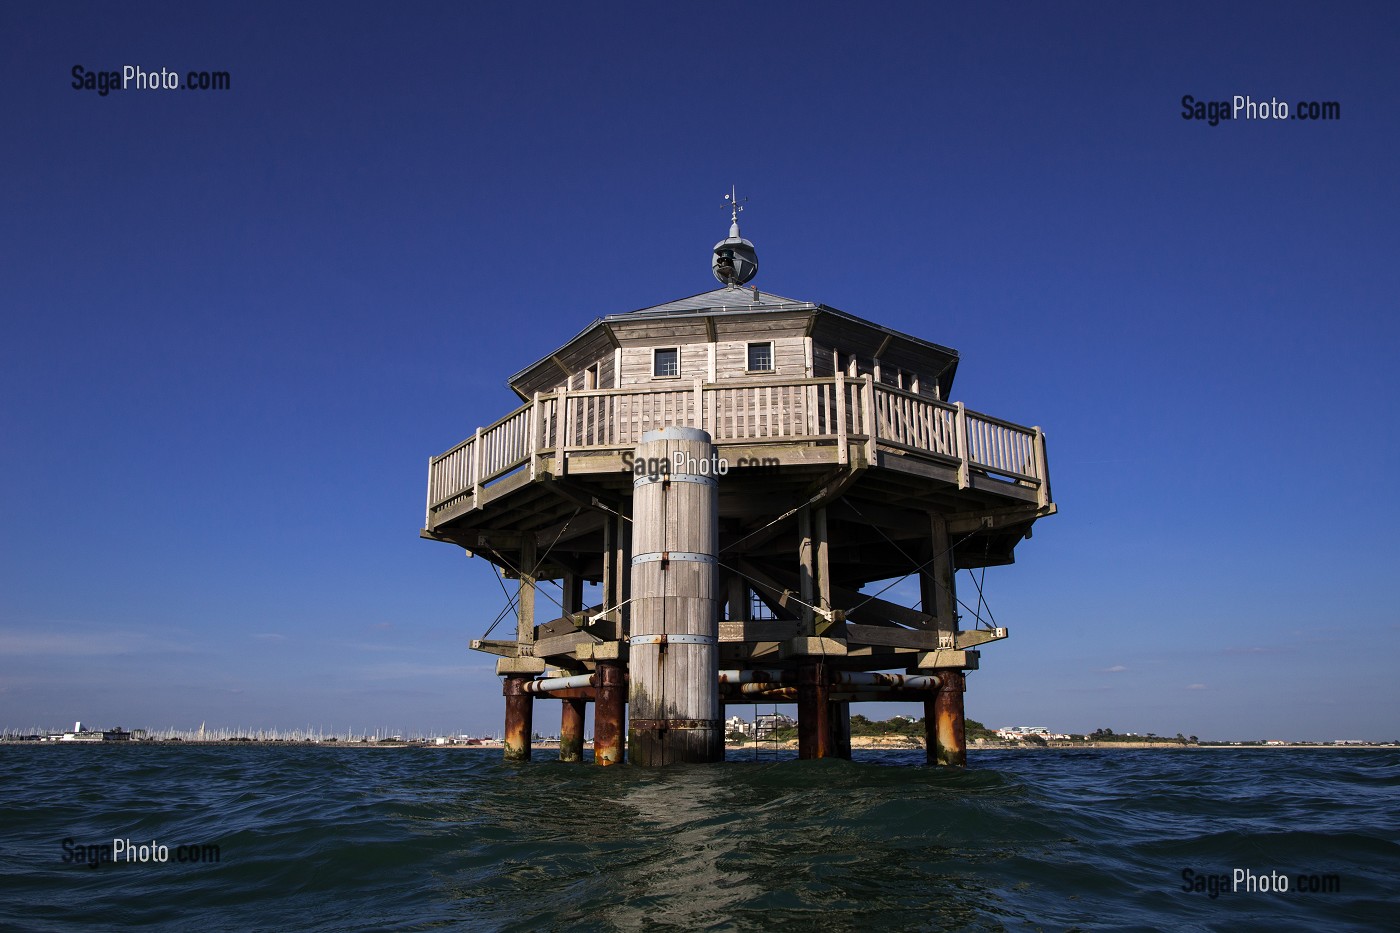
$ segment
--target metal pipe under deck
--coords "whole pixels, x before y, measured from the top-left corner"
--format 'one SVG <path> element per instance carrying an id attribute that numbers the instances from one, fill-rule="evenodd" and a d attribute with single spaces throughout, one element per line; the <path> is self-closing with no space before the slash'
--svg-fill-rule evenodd
<path id="1" fill-rule="evenodd" d="M 767 669 L 738 670 L 732 669 L 718 670 L 717 680 L 720 685 L 730 685 L 754 683 L 778 683 L 783 682 L 784 678 L 790 678 L 790 682 L 795 682 L 795 672 Z"/>
<path id="2" fill-rule="evenodd" d="M 591 673 L 563 677 L 541 678 L 527 681 L 522 688 L 527 694 L 543 694 L 555 691 L 596 686 L 596 675 Z"/>
<path id="3" fill-rule="evenodd" d="M 832 677 L 832 684 L 856 686 L 866 688 L 877 688 L 920 690 L 938 690 L 941 682 L 937 675 L 914 675 L 877 672 L 837 671 Z"/>
<path id="4" fill-rule="evenodd" d="M 913 675 L 876 672 L 846 671 L 834 671 L 829 676 L 829 683 L 833 686 L 849 686 L 875 689 L 938 690 L 941 682 L 938 675 Z M 796 671 L 760 670 L 722 670 L 718 672 L 718 683 L 728 692 L 736 690 L 742 693 L 758 693 L 775 688 L 797 684 L 800 678 Z"/>
<path id="5" fill-rule="evenodd" d="M 903 691 L 894 689 L 854 688 L 844 689 L 832 688 L 828 699 L 834 704 L 847 704 L 853 702 L 900 702 L 923 703 L 930 699 L 928 691 Z M 750 704 L 754 705 L 796 702 L 798 695 L 798 685 L 776 686 L 768 692 L 721 694 L 725 704 Z"/>

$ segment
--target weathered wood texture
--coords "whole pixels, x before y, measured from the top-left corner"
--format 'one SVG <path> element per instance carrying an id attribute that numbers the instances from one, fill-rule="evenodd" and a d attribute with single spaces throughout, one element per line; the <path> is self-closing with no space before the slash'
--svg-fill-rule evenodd
<path id="1" fill-rule="evenodd" d="M 912 392 L 877 383 L 868 375 L 851 380 L 844 374 L 821 378 L 749 377 L 707 382 L 708 356 L 683 378 L 624 387 L 555 392 L 537 397 L 430 462 L 425 521 L 428 528 L 476 506 L 486 486 L 503 481 L 528 464 L 532 476 L 541 470 L 564 474 L 570 453 L 618 455 L 635 447 L 645 432 L 667 427 L 698 427 L 710 433 L 722 456 L 726 447 L 838 444 L 838 462 L 845 462 L 847 441 L 864 441 L 870 461 L 878 448 L 895 459 L 921 460 L 958 470 L 959 486 L 975 485 L 980 477 L 995 477 L 1000 484 L 1024 486 L 1048 506 L 1049 490 L 1043 435 L 1035 428 L 1023 427 Z"/>
<path id="2" fill-rule="evenodd" d="M 629 653 L 629 742 L 632 762 L 643 766 L 722 760 L 723 740 L 717 688 L 719 591 L 716 555 L 718 537 L 717 484 L 707 471 L 713 450 L 708 434 L 694 429 L 669 429 L 646 435 L 635 451 L 638 461 L 651 462 L 666 458 L 671 473 L 638 476 L 633 495 L 631 621 Z"/>
<path id="3" fill-rule="evenodd" d="M 938 515 L 930 515 L 930 563 L 919 573 L 922 612 L 934 618 L 940 643 L 933 647 L 953 647 L 956 639 L 956 584 L 946 520 Z"/>

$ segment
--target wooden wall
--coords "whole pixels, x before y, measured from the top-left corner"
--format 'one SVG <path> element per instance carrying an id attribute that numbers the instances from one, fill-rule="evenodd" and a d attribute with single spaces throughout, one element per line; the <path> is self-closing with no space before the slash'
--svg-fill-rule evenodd
<path id="1" fill-rule="evenodd" d="M 516 384 L 523 392 L 543 383 L 542 391 L 553 391 L 565 386 L 572 392 L 590 388 L 608 389 L 700 380 L 707 383 L 757 378 L 767 374 L 780 378 L 829 377 L 839 371 L 854 377 L 873 375 L 880 383 L 939 398 L 937 377 L 956 356 L 916 353 L 889 338 L 889 332 L 871 330 L 871 325 L 856 326 L 847 321 L 824 324 L 814 320 L 810 311 L 746 315 L 617 321 L 610 324 L 611 341 L 594 334 L 532 368 L 532 375 Z M 772 341 L 775 369 L 758 374 L 747 371 L 748 344 Z M 679 377 L 653 376 L 653 349 L 673 347 L 679 350 Z M 596 385 L 589 385 L 586 372 L 595 363 L 599 369 Z M 571 374 L 566 378 L 557 366 L 569 366 Z M 912 368 L 925 364 L 935 368 L 927 372 Z M 885 359 L 873 358 L 877 346 Z M 552 377 L 545 369 L 552 364 L 555 368 Z"/>

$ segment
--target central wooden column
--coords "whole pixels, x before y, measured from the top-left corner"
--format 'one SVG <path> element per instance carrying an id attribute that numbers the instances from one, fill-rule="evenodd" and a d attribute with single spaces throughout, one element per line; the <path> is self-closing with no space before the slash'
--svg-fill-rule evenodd
<path id="1" fill-rule="evenodd" d="M 936 671 L 941 683 L 934 697 L 925 701 L 926 754 L 928 763 L 944 766 L 966 766 L 966 748 L 964 712 L 965 672 L 953 669 L 944 669 Z"/>
<path id="2" fill-rule="evenodd" d="M 723 729 L 719 714 L 718 673 L 717 475 L 710 434 L 695 428 L 674 427 L 644 433 L 634 459 L 645 471 L 634 479 L 629 656 L 629 740 L 631 762 L 645 766 L 724 760 Z"/>

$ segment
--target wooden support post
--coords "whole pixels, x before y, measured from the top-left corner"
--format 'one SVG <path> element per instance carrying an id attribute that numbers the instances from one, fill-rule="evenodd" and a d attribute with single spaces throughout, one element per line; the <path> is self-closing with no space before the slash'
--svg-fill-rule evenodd
<path id="1" fill-rule="evenodd" d="M 519 645 L 532 645 L 534 640 L 537 559 L 536 561 L 537 546 L 534 535 L 526 534 L 521 538 L 517 638 Z"/>
<path id="2" fill-rule="evenodd" d="M 479 426 L 475 432 L 473 441 L 471 465 L 471 479 L 473 499 L 473 508 L 479 507 L 482 484 L 481 480 L 482 466 L 482 433 Z"/>
<path id="3" fill-rule="evenodd" d="M 832 756 L 848 760 L 852 759 L 850 724 L 850 703 L 846 701 L 831 701 L 829 713 L 830 721 Z"/>
<path id="4" fill-rule="evenodd" d="M 562 699 L 559 760 L 563 762 L 576 763 L 582 761 L 583 755 L 584 729 L 586 705 L 585 699 Z"/>
<path id="5" fill-rule="evenodd" d="M 878 426 L 876 414 L 875 385 L 873 377 L 868 374 L 864 376 L 862 388 L 862 416 L 864 432 L 867 436 L 866 443 L 865 458 L 867 465 L 874 466 L 878 463 L 877 451 L 878 435 Z"/>
<path id="6" fill-rule="evenodd" d="M 608 766 L 622 763 L 625 757 L 625 731 L 624 727 L 626 694 L 625 674 L 622 663 L 617 661 L 599 661 L 596 666 L 597 684 L 597 697 L 594 714 L 594 739 L 595 765 Z"/>
<path id="7" fill-rule="evenodd" d="M 749 597 L 747 583 L 741 575 L 734 573 L 729 576 L 727 582 L 727 592 L 728 620 L 733 621 L 749 621 Z"/>
<path id="8" fill-rule="evenodd" d="M 849 461 L 849 454 L 847 434 L 847 390 L 844 373 L 838 371 L 835 375 L 835 412 L 837 443 L 838 465 L 847 465 Z"/>
<path id="9" fill-rule="evenodd" d="M 566 476 L 566 449 L 572 428 L 568 415 L 568 393 L 567 386 L 563 386 L 556 392 L 556 432 L 555 461 L 552 475 L 559 476 Z"/>
<path id="10" fill-rule="evenodd" d="M 541 446 L 542 416 L 541 393 L 536 391 L 533 396 L 529 419 L 529 471 L 532 481 L 537 475 L 539 453 Z"/>
<path id="11" fill-rule="evenodd" d="M 615 580 L 617 571 L 615 561 L 616 555 L 614 545 L 617 517 L 609 514 L 604 520 L 603 531 L 603 540 L 601 594 L 601 608 L 606 611 L 615 607 Z"/>
<path id="12" fill-rule="evenodd" d="M 940 648 L 954 648 L 957 627 L 955 574 L 946 519 L 935 513 L 930 513 L 930 540 L 928 554 L 932 559 L 919 574 L 921 601 L 921 608 L 925 614 L 935 617 Z"/>
<path id="13" fill-rule="evenodd" d="M 958 473 L 958 487 L 961 489 L 970 487 L 970 461 L 971 457 L 965 407 L 962 402 L 956 402 L 955 425 L 957 448 L 957 455 L 960 461 Z"/>
<path id="14" fill-rule="evenodd" d="M 1051 495 L 1048 474 L 1048 466 L 1044 433 L 1037 425 L 1033 430 L 1035 431 L 1033 454 L 1035 476 L 1039 479 L 1038 494 L 1038 504 L 1042 509 L 1051 504 Z"/>
<path id="15" fill-rule="evenodd" d="M 566 570 L 561 581 L 562 591 L 562 606 L 565 614 L 575 614 L 582 611 L 583 589 L 584 582 L 582 577 L 576 573 Z"/>
<path id="16" fill-rule="evenodd" d="M 932 698 L 925 700 L 926 755 L 929 764 L 960 767 L 966 765 L 966 747 L 964 710 L 965 673 L 955 669 L 941 669 L 936 672 L 941 681 L 939 689 Z"/>
<path id="17" fill-rule="evenodd" d="M 531 740 L 533 729 L 533 695 L 524 691 L 525 684 L 533 678 L 529 675 L 507 675 L 503 682 L 503 692 L 505 704 L 504 758 L 509 761 L 528 761 L 531 756 Z"/>
<path id="18" fill-rule="evenodd" d="M 615 530 L 613 538 L 614 594 L 610 605 L 618 607 L 620 630 L 623 634 L 629 630 L 631 612 L 628 603 L 631 594 L 630 539 L 629 528 L 630 522 L 620 515 L 615 517 Z"/>
<path id="19" fill-rule="evenodd" d="M 815 605 L 823 610 L 831 611 L 831 590 L 829 545 L 827 525 L 827 510 L 823 507 L 815 510 L 813 534 L 815 547 L 814 564 L 816 579 L 816 598 Z M 816 634 L 824 634 L 831 624 L 823 617 L 816 622 Z"/>
<path id="20" fill-rule="evenodd" d="M 802 662 L 798 672 L 798 715 L 799 759 L 827 758 L 832 756 L 832 740 L 830 716 L 830 675 L 827 663 L 819 658 Z"/>
<path id="21" fill-rule="evenodd" d="M 803 635 L 815 635 L 815 617 L 811 607 L 815 600 L 814 555 L 811 508 L 804 505 L 798 512 L 798 569 L 800 609 L 800 616 L 803 626 Z"/>
<path id="22" fill-rule="evenodd" d="M 718 707 L 718 486 L 714 477 L 685 466 L 710 461 L 714 450 L 709 434 L 693 427 L 672 427 L 646 432 L 635 451 L 638 463 L 669 458 L 674 470 L 669 474 L 641 476 L 634 480 L 631 626 L 629 636 L 629 742 L 632 763 L 644 766 L 718 761 L 724 758 L 723 734 Z"/>

